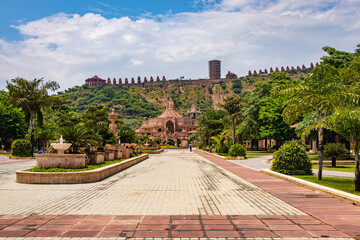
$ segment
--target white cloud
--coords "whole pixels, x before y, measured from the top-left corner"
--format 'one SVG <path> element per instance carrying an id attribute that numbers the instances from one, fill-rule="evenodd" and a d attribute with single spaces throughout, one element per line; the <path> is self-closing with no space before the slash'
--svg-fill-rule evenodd
<path id="1" fill-rule="evenodd" d="M 221 60 L 223 75 L 229 70 L 240 75 L 246 74 L 248 70 L 306 64 L 318 61 L 323 54 L 321 47 L 328 45 L 351 52 L 360 41 L 360 22 L 359 18 L 360 2 L 352 0 L 316 0 L 312 1 L 282 0 L 273 1 L 267 0 L 224 0 L 219 3 L 212 0 L 198 0 L 199 3 L 211 5 L 211 7 L 196 13 L 187 12 L 176 14 L 169 13 L 162 16 L 143 17 L 135 21 L 127 17 L 107 19 L 98 14 L 89 13 L 82 16 L 76 14 L 70 15 L 61 13 L 48 17 L 16 26 L 24 40 L 15 42 L 10 42 L 0 39 L 0 88 L 4 88 L 6 80 L 21 76 L 29 79 L 42 77 L 58 81 L 63 89 L 84 83 L 85 79 L 92 76 L 124 78 L 164 75 L 168 78 L 175 78 L 182 76 L 193 79 L 207 76 L 207 61 L 216 58 Z"/>

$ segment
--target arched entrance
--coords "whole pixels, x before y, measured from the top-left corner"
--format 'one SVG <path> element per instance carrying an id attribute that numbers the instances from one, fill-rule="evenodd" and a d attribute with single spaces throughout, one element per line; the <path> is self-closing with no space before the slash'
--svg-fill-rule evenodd
<path id="1" fill-rule="evenodd" d="M 175 144 L 174 140 L 170 139 L 167 141 L 167 145 L 171 146 L 175 146 Z"/>
<path id="2" fill-rule="evenodd" d="M 173 134 L 174 132 L 174 123 L 172 121 L 168 121 L 166 124 L 166 132 L 169 134 Z"/>

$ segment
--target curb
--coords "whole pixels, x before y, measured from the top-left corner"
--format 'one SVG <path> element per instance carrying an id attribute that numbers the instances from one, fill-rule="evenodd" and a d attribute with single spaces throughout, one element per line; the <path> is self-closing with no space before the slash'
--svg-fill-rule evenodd
<path id="1" fill-rule="evenodd" d="M 324 186 L 304 180 L 283 174 L 269 170 L 265 169 L 259 171 L 263 173 L 286 181 L 287 181 L 306 188 L 315 191 L 326 194 L 344 201 L 350 202 L 356 205 L 360 205 L 360 196 L 359 196 L 352 194 L 339 190 Z"/>
<path id="2" fill-rule="evenodd" d="M 218 157 L 225 160 L 246 160 L 244 159 L 240 159 L 236 157 L 226 157 L 213 153 L 208 152 L 200 149 L 195 149 L 201 152 L 205 153 L 212 156 Z"/>

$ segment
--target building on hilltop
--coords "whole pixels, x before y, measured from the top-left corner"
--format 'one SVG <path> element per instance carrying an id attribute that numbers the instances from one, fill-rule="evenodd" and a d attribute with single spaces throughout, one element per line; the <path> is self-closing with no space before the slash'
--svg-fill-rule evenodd
<path id="1" fill-rule="evenodd" d="M 197 110 L 195 105 L 193 104 L 190 111 L 189 109 L 186 114 L 186 116 L 190 118 L 195 119 L 199 116 L 201 115 L 201 111 L 199 111 Z"/>
<path id="2" fill-rule="evenodd" d="M 236 79 L 237 77 L 237 75 L 236 74 L 229 71 L 228 72 L 226 75 L 226 78 L 229 79 Z"/>
<path id="3" fill-rule="evenodd" d="M 137 135 L 147 135 L 152 139 L 157 138 L 161 138 L 161 145 L 172 145 L 176 144 L 180 141 L 182 146 L 187 146 L 187 140 L 191 134 L 196 133 L 195 129 L 198 125 L 198 121 L 194 119 L 182 116 L 176 111 L 174 102 L 171 98 L 167 104 L 166 110 L 162 114 L 156 118 L 150 118 L 146 120 L 143 120 L 143 123 L 141 127 L 135 131 Z"/>
<path id="4" fill-rule="evenodd" d="M 99 86 L 104 87 L 106 84 L 106 80 L 99 78 L 96 74 L 94 77 L 86 79 L 85 82 L 87 84 L 90 86 Z"/>
<path id="5" fill-rule="evenodd" d="M 209 79 L 220 79 L 221 77 L 221 61 L 217 60 L 212 60 L 210 61 L 209 62 Z"/>

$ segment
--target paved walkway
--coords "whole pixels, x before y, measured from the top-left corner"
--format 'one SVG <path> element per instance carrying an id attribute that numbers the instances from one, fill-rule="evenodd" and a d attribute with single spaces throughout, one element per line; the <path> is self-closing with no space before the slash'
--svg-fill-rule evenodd
<path id="1" fill-rule="evenodd" d="M 97 183 L 66 185 L 35 185 L 19 184 L 14 182 L 14 173 L 16 169 L 27 168 L 34 163 L 28 162 L 1 165 L 0 180 L 0 237 L 22 237 L 31 238 L 46 237 L 50 238 L 59 237 L 66 239 L 79 237 L 166 238 L 255 238 L 287 238 L 292 237 L 305 239 L 326 237 L 333 238 L 346 238 L 360 236 L 360 208 L 319 194 L 292 184 L 218 158 L 200 153 L 191 153 L 186 150 L 168 150 L 164 153 L 152 156 L 148 159 L 124 171 Z"/>
<path id="2" fill-rule="evenodd" d="M 15 183 L 12 179 L 0 185 L 0 213 L 28 215 L 35 214 L 104 214 L 145 215 L 172 215 L 176 214 L 193 215 L 228 215 L 232 214 L 245 215 L 303 215 L 303 213 L 259 188 L 237 176 L 219 167 L 215 164 L 194 153 L 183 150 L 167 150 L 165 154 L 151 155 L 149 159 L 100 182 L 87 184 L 61 185 L 32 185 Z M 0 181 L 3 182 L 1 175 Z"/>

